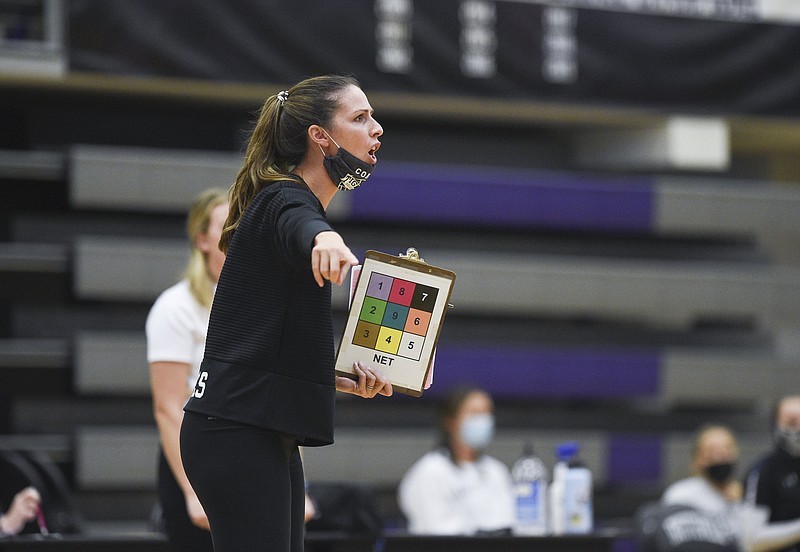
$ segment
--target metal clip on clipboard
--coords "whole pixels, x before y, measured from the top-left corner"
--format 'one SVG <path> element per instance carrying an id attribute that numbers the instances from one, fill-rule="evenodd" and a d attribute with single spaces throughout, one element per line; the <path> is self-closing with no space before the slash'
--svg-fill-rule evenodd
<path id="1" fill-rule="evenodd" d="M 405 254 L 400 253 L 398 256 L 402 258 L 406 258 L 410 260 L 416 261 L 424 264 L 426 262 L 420 256 L 417 250 L 413 247 L 409 247 Z"/>

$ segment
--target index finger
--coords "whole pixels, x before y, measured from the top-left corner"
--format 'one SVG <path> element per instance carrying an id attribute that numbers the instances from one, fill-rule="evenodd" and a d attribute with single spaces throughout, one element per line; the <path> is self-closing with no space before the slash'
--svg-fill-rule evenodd
<path id="1" fill-rule="evenodd" d="M 358 263 L 357 259 L 346 259 L 343 263 L 340 272 L 339 280 L 338 281 L 338 285 L 342 285 L 351 267 L 357 265 Z"/>
<path id="2" fill-rule="evenodd" d="M 316 248 L 312 250 L 312 257 L 311 261 L 312 269 L 312 273 L 315 280 L 319 287 L 322 287 L 324 284 L 324 279 L 321 273 L 322 258 L 320 253 Z"/>

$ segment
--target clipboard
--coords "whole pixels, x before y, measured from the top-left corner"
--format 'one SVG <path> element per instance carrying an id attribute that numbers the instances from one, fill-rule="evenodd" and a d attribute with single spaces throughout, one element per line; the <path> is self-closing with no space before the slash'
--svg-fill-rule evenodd
<path id="1" fill-rule="evenodd" d="M 449 303 L 456 276 L 454 272 L 427 264 L 412 247 L 403 255 L 395 256 L 372 250 L 367 251 L 351 296 L 351 304 L 336 359 L 335 370 L 337 375 L 354 378 L 353 364 L 359 361 L 384 374 L 392 384 L 394 390 L 412 396 L 421 396 L 431 375 L 434 355 L 446 311 L 453 306 Z"/>

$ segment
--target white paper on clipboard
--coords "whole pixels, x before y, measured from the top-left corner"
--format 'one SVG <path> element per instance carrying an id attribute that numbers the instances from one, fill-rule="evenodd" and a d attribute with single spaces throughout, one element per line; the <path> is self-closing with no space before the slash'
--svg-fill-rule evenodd
<path id="1" fill-rule="evenodd" d="M 356 290 L 357 284 L 361 271 L 362 265 L 357 265 L 351 268 L 350 277 L 350 291 L 348 295 L 348 309 L 351 307 L 353 298 Z M 423 388 L 427 390 L 430 388 L 433 382 L 433 376 L 435 361 L 436 350 L 434 349 L 431 359 L 430 366 Z"/>

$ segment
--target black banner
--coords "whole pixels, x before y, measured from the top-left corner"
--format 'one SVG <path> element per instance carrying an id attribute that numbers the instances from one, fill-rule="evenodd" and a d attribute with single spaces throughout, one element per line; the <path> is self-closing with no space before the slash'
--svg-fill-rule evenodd
<path id="1" fill-rule="evenodd" d="M 73 0 L 69 5 L 69 51 L 71 70 L 288 84 L 311 75 L 333 72 L 351 72 L 370 90 L 647 107 L 694 113 L 749 113 L 800 117 L 800 26 L 792 14 L 783 20 L 760 8 L 762 0 L 558 0 L 532 0 L 241 0 L 226 2 L 211 0 Z"/>

